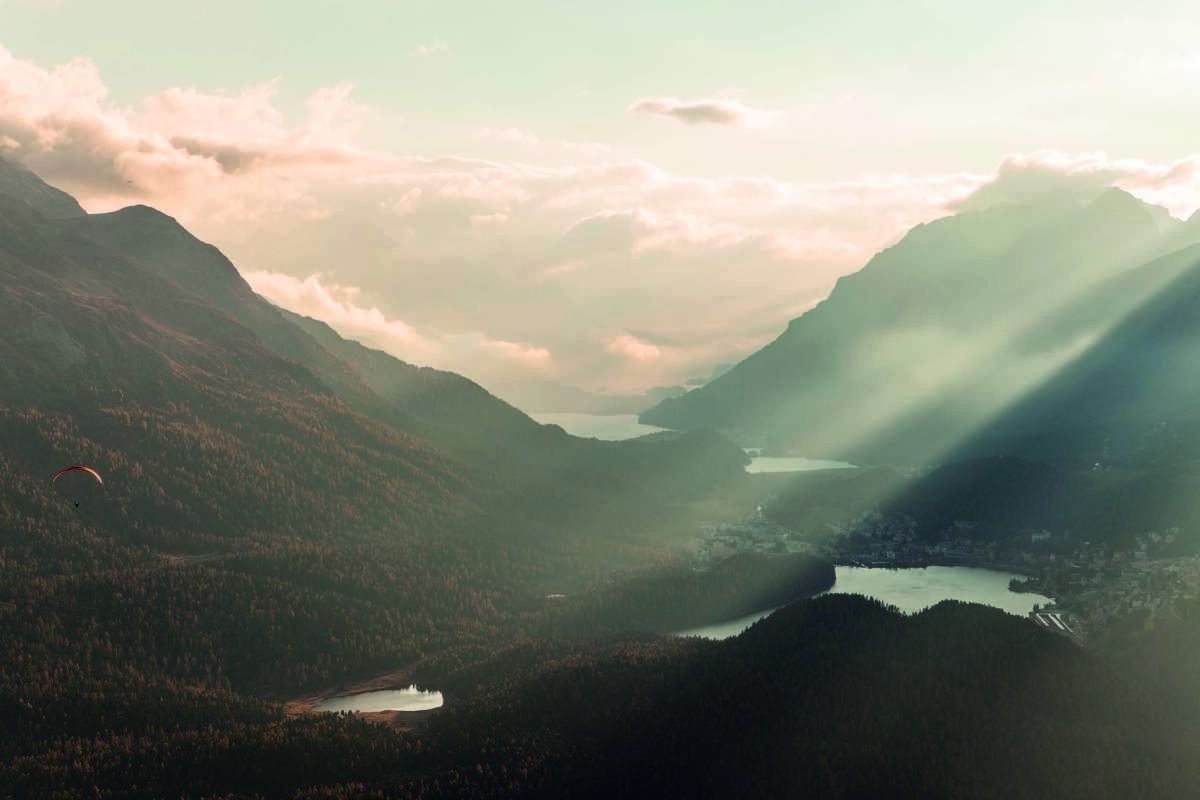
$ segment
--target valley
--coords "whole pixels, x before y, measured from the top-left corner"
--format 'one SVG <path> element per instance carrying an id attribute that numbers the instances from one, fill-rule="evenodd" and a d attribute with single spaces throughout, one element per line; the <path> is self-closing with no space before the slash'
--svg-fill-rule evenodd
<path id="1" fill-rule="evenodd" d="M 1186 747 L 1200 727 L 1185 675 L 1195 624 L 1196 475 L 1187 453 L 1194 430 L 1173 399 L 1115 427 L 1102 408 L 1050 459 L 1036 423 L 1058 400 L 1038 402 L 999 427 L 1002 455 L 972 445 L 931 463 L 921 414 L 895 439 L 847 447 L 793 428 L 749 431 L 775 440 L 754 454 L 702 421 L 648 430 L 631 417 L 533 419 L 465 377 L 404 362 L 263 299 L 222 253 L 158 210 L 140 205 L 95 215 L 19 166 L 0 161 L 0 584 L 0 797 L 444 797 L 773 796 L 806 788 L 823 797 L 862 797 L 897 787 L 914 796 L 1094 796 L 1174 796 L 1200 779 Z M 1142 207 L 1112 194 L 1056 220 L 1145 232 Z M 336 696 L 413 689 L 426 707 L 347 714 L 310 713 Z M 1088 647 L 1018 614 L 1045 597 L 1010 592 L 1001 568 L 1028 577 L 1012 585 L 1051 598 Z M 1049 249 L 1055 260 L 1100 256 L 1120 281 L 1126 264 L 1069 235 Z M 87 463 L 104 482 L 80 487 L 46 480 L 67 463 Z M 1100 348 L 1067 387 L 1084 392 L 1116 351 Z M 742 619 L 755 624 L 717 642 L 678 634 Z M 1109 340 L 1121 353 L 1156 333 L 1134 319 Z M 829 394 L 805 407 L 829 428 L 869 406 L 834 415 Z M 952 220 L 913 236 L 921 254 L 940 245 L 937 230 L 978 223 Z M 1182 259 L 1154 267 L 1163 282 L 1189 274 Z M 706 384 L 665 404 L 684 409 L 710 395 Z M 755 368 L 739 365 L 712 380 L 729 387 Z M 1017 428 L 1043 444 L 1009 454 Z M 874 567 L 932 565 L 929 570 L 898 574 Z M 989 239 L 976 267 L 1001 253 Z M 913 457 L 893 467 L 883 454 Z"/>

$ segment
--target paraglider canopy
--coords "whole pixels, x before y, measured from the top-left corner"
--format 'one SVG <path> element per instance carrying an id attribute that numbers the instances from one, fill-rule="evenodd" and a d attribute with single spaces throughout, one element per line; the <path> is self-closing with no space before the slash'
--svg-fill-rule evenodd
<path id="1" fill-rule="evenodd" d="M 57 481 L 59 477 L 68 472 L 75 471 L 82 471 L 87 473 L 94 477 L 99 484 L 103 484 L 102 478 L 96 471 L 89 467 L 81 465 L 72 465 L 61 469 L 52 477 L 52 482 Z"/>

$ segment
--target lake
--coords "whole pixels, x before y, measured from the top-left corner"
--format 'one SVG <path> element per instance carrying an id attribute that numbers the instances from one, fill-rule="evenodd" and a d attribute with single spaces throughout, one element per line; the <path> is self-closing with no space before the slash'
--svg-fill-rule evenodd
<path id="1" fill-rule="evenodd" d="M 636 415 L 631 414 L 617 415 L 601 415 L 578 413 L 556 413 L 530 414 L 538 423 L 559 425 L 567 432 L 575 436 L 613 441 L 630 439 L 660 431 L 664 429 L 639 423 Z M 853 468 L 852 464 L 838 461 L 811 459 L 800 457 L 775 457 L 761 456 L 751 453 L 751 463 L 745 468 L 748 473 L 766 473 Z"/>
<path id="2" fill-rule="evenodd" d="M 748 473 L 762 473 L 793 472 L 819 470 L 856 468 L 855 465 L 845 462 L 797 457 L 780 457 L 752 456 L 751 463 L 745 468 Z"/>
<path id="3" fill-rule="evenodd" d="M 439 708 L 443 705 L 444 699 L 441 691 L 422 691 L 413 685 L 405 689 L 376 691 L 346 696 L 329 698 L 318 705 L 312 710 L 318 712 L 340 712 L 344 711 L 363 712 L 396 711 L 421 711 Z"/>
<path id="4" fill-rule="evenodd" d="M 1006 572 L 967 567 L 932 566 L 928 568 L 895 570 L 837 566 L 835 586 L 823 594 L 862 594 L 895 606 L 904 613 L 914 613 L 946 599 L 951 599 L 988 605 L 1019 616 L 1027 616 L 1035 604 L 1043 606 L 1052 602 L 1047 597 L 1030 593 L 1015 593 L 1008 590 L 1008 582 L 1015 577 L 1025 577 Z M 722 639 L 736 635 L 776 609 L 769 609 L 745 617 L 677 632 L 681 636 L 695 636 L 711 639 Z"/>
<path id="5" fill-rule="evenodd" d="M 532 418 L 539 423 L 560 425 L 567 433 L 584 438 L 594 438 L 612 441 L 624 440 L 662 431 L 664 429 L 639 423 L 637 416 L 632 414 L 612 415 L 601 415 L 578 413 L 555 413 L 530 414 Z"/>

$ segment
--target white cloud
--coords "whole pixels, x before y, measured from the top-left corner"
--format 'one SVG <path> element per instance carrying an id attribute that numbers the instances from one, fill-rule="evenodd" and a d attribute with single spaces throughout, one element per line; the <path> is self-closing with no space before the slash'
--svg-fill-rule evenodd
<path id="1" fill-rule="evenodd" d="M 323 281 L 320 275 L 310 275 L 302 279 L 279 273 L 259 271 L 245 273 L 244 277 L 254 290 L 278 305 L 300 314 L 323 320 L 344 336 L 384 350 L 405 361 L 445 368 L 453 368 L 464 361 L 487 359 L 496 362 L 493 377 L 515 367 L 541 373 L 552 369 L 552 356 L 547 348 L 489 337 L 478 331 L 457 332 L 449 335 L 423 334 L 402 320 L 390 318 L 377 307 L 363 305 L 361 288 Z"/>
<path id="2" fill-rule="evenodd" d="M 609 340 L 606 346 L 608 352 L 636 362 L 652 362 L 658 360 L 662 353 L 658 346 L 645 342 L 630 334 L 621 334 Z"/>
<path id="3" fill-rule="evenodd" d="M 705 124 L 736 126 L 759 126 L 767 124 L 774 116 L 774 112 L 751 108 L 734 99 L 727 97 L 686 101 L 671 97 L 640 98 L 628 107 L 628 112 L 664 116 L 692 125 Z"/>

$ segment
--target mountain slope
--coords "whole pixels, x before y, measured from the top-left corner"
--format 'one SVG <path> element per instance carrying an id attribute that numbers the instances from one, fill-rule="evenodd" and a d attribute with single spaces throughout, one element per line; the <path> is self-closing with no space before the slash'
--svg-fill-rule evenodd
<path id="1" fill-rule="evenodd" d="M 84 216 L 86 213 L 76 200 L 68 194 L 46 183 L 33 173 L 21 166 L 0 158 L 0 194 L 25 205 L 39 214 L 50 219 L 61 219 Z"/>
<path id="2" fill-rule="evenodd" d="M 549 480 L 565 468 L 624 473 L 626 469 L 618 463 L 627 451 L 635 464 L 639 450 L 620 443 L 582 441 L 565 435 L 560 429 L 539 424 L 469 380 L 453 373 L 409 365 L 384 353 L 342 338 L 326 325 L 279 308 L 257 295 L 218 249 L 195 238 L 172 218 L 143 205 L 105 214 L 90 215 L 63 222 L 60 228 L 120 254 L 160 281 L 171 282 L 200 303 L 222 312 L 244 327 L 270 352 L 302 367 L 357 412 L 386 425 L 426 439 L 480 467 L 478 474 L 518 471 L 526 485 L 537 481 L 539 474 Z M 669 474 L 677 466 L 694 473 L 696 449 L 672 439 L 660 439 L 661 463 Z M 728 475 L 740 468 L 741 455 L 732 446 L 713 449 L 707 456 L 719 473 Z M 627 485 L 656 476 L 631 474 Z M 716 442 L 710 437 L 699 437 L 696 442 Z"/>
<path id="3" fill-rule="evenodd" d="M 1073 359 L 1097 335 L 1131 309 L 1134 301 L 1101 288 L 1124 275 L 1136 275 L 1138 266 L 1177 247 L 1197 233 L 1193 226 L 1174 222 L 1122 191 L 1112 189 L 1086 202 L 1002 206 L 956 215 L 914 229 L 901 242 L 876 256 L 859 272 L 841 279 L 827 300 L 791 323 L 783 335 L 716 380 L 680 398 L 664 402 L 642 415 L 643 422 L 677 428 L 711 427 L 729 431 L 746 443 L 764 444 L 809 455 L 907 463 L 932 462 L 1013 400 Z M 913 416 L 929 415 L 938 408 L 939 435 L 903 436 Z M 1080 297 L 1098 297 L 1105 302 L 1082 307 Z"/>
<path id="4" fill-rule="evenodd" d="M 1140 268 L 1136 287 L 1125 280 L 1106 289 L 1121 294 L 1131 308 L 1116 320 L 1081 354 L 998 414 L 974 436 L 965 440 L 954 450 L 957 457 L 1000 451 L 1050 452 L 1087 461 L 1117 461 L 1142 464 L 1194 462 L 1200 442 L 1200 411 L 1195 403 L 1200 396 L 1200 321 L 1194 312 L 1200 305 L 1200 246 L 1192 246 Z"/>

